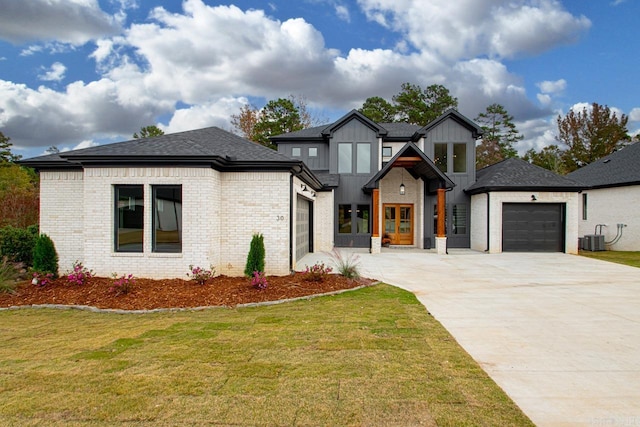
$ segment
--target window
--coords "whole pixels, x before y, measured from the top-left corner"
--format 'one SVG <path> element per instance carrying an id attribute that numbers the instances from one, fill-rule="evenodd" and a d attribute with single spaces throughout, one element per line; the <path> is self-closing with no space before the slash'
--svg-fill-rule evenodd
<path id="1" fill-rule="evenodd" d="M 371 169 L 371 145 L 368 143 L 356 143 L 357 162 L 356 169 L 356 173 L 370 173 Z"/>
<path id="2" fill-rule="evenodd" d="M 153 252 L 162 252 L 179 253 L 182 249 L 182 188 L 179 184 L 175 186 L 153 186 Z"/>
<path id="3" fill-rule="evenodd" d="M 434 162 L 441 171 L 445 173 L 447 172 L 447 143 L 435 143 L 434 146 Z"/>
<path id="4" fill-rule="evenodd" d="M 300 157 L 301 155 L 301 148 L 299 147 L 293 147 L 292 150 L 292 157 Z"/>
<path id="5" fill-rule="evenodd" d="M 383 157 L 392 157 L 392 147 L 382 147 L 382 153 Z"/>
<path id="6" fill-rule="evenodd" d="M 467 205 L 463 204 L 453 204 L 452 217 L 453 229 L 452 231 L 454 235 L 462 235 L 467 234 Z"/>
<path id="7" fill-rule="evenodd" d="M 115 186 L 115 252 L 143 252 L 144 199 L 143 197 L 144 191 L 142 185 L 134 185 L 130 186 Z"/>
<path id="8" fill-rule="evenodd" d="M 586 220 L 588 219 L 587 210 L 587 195 L 588 194 L 584 193 L 582 195 L 582 220 Z"/>
<path id="9" fill-rule="evenodd" d="M 369 205 L 357 205 L 357 231 L 356 229 L 357 234 L 370 234 L 370 209 Z"/>
<path id="10" fill-rule="evenodd" d="M 311 157 L 316 157 L 318 156 L 317 151 L 318 150 L 317 147 L 310 147 L 308 150 L 308 156 Z"/>
<path id="11" fill-rule="evenodd" d="M 465 143 L 453 143 L 453 173 L 466 173 L 467 165 L 467 151 Z"/>
<path id="12" fill-rule="evenodd" d="M 351 213 L 351 205 L 347 204 L 340 204 L 338 212 L 338 228 L 339 226 L 338 232 L 341 234 L 351 234 L 352 230 Z"/>
<path id="13" fill-rule="evenodd" d="M 349 174 L 347 173 L 352 173 L 352 143 L 338 143 L 338 173 Z"/>

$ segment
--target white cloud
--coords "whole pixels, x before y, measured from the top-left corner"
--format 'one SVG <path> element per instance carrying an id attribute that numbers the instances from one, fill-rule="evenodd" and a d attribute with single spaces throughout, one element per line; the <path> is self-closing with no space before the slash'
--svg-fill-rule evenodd
<path id="1" fill-rule="evenodd" d="M 552 103 L 552 99 L 550 95 L 542 93 L 540 93 L 536 95 L 536 96 L 541 105 L 546 106 L 550 106 Z"/>
<path id="2" fill-rule="evenodd" d="M 230 116 L 237 113 L 247 102 L 246 98 L 223 98 L 218 101 L 210 103 L 201 104 L 187 108 L 179 109 L 173 114 L 168 126 L 159 126 L 167 133 L 171 133 L 200 128 L 215 126 L 231 131 Z"/>
<path id="3" fill-rule="evenodd" d="M 428 2 L 387 0 L 357 0 L 369 19 L 404 35 L 416 48 L 435 52 L 446 58 L 469 58 L 482 55 L 493 57 L 511 57 L 522 54 L 534 54 L 542 52 L 561 44 L 572 43 L 592 24 L 585 16 L 576 17 L 567 12 L 557 0 L 468 0 L 462 1 L 440 0 L 432 0 Z"/>
<path id="4" fill-rule="evenodd" d="M 61 81 L 66 76 L 64 76 L 67 69 L 65 65 L 59 62 L 54 62 L 50 69 L 44 73 L 38 76 L 39 79 L 45 81 Z"/>
<path id="5" fill-rule="evenodd" d="M 32 0 L 26 1 L 0 0 L 0 38 L 15 43 L 19 43 L 27 41 L 55 41 L 77 45 L 81 45 L 94 38 L 106 35 L 114 34 L 120 30 L 113 18 L 101 10 L 97 0 Z"/>
<path id="6" fill-rule="evenodd" d="M 566 89 L 567 83 L 565 79 L 562 79 L 554 81 L 543 81 L 536 84 L 540 89 L 542 94 L 554 94 L 562 92 Z"/>
<path id="7" fill-rule="evenodd" d="M 336 14 L 340 20 L 344 21 L 348 23 L 352 21 L 351 20 L 349 9 L 346 6 L 342 5 L 335 5 L 335 8 Z"/>
<path id="8" fill-rule="evenodd" d="M 73 150 L 87 148 L 94 147 L 100 145 L 99 143 L 92 140 L 84 140 L 72 148 Z"/>
<path id="9" fill-rule="evenodd" d="M 633 108 L 629 114 L 629 120 L 633 122 L 640 122 L 640 107 L 635 107 L 637 108 Z"/>

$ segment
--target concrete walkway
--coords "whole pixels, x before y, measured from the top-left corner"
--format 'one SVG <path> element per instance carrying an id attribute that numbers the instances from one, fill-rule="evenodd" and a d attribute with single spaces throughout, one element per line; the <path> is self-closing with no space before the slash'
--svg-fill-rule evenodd
<path id="1" fill-rule="evenodd" d="M 440 256 L 428 251 L 397 249 L 374 255 L 364 252 L 358 253 L 362 274 L 411 291 L 457 340 L 461 345 L 538 426 L 640 426 L 640 269 L 566 254 L 487 254 L 464 250 L 450 250 L 450 254 Z M 309 254 L 298 264 L 301 268 L 319 261 L 328 262 L 327 254 Z"/>

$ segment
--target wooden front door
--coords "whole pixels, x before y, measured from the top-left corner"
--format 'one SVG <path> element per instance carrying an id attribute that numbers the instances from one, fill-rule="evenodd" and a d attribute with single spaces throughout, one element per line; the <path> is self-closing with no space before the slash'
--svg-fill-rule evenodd
<path id="1" fill-rule="evenodd" d="M 413 245 L 413 220 L 414 210 L 412 204 L 383 204 L 384 214 L 384 231 L 389 237 L 392 245 Z"/>

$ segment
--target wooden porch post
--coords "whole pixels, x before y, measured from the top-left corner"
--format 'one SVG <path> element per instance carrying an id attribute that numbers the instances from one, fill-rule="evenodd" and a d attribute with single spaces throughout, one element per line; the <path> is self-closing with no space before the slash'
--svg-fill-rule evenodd
<path id="1" fill-rule="evenodd" d="M 379 226 L 380 211 L 379 202 L 379 189 L 373 189 L 372 206 L 372 221 L 373 225 L 372 230 L 372 237 L 380 237 Z"/>
<path id="2" fill-rule="evenodd" d="M 437 237 L 446 237 L 445 228 L 445 217 L 446 213 L 445 206 L 445 189 L 440 187 L 437 191 Z"/>

